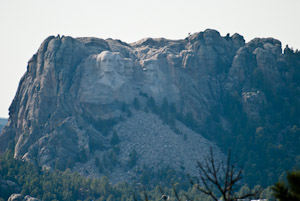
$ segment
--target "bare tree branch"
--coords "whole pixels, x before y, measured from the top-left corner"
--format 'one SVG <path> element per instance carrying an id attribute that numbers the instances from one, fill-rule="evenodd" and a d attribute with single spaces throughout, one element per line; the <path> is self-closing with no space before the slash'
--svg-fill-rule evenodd
<path id="1" fill-rule="evenodd" d="M 161 194 L 162 195 L 164 195 L 164 193 L 162 188 L 159 184 L 159 187 L 158 187 Z"/>
<path id="2" fill-rule="evenodd" d="M 192 199 L 186 194 L 183 195 L 187 198 L 187 201 L 193 201 L 193 199 Z"/>
<path id="3" fill-rule="evenodd" d="M 136 195 L 135 191 L 133 194 L 133 199 L 134 201 L 138 201 Z"/>
<path id="4" fill-rule="evenodd" d="M 205 158 L 203 164 L 197 161 L 197 165 L 200 176 L 199 175 L 200 180 L 195 178 L 191 179 L 189 176 L 191 184 L 195 186 L 199 191 L 205 194 L 210 196 L 213 200 L 217 201 L 219 196 L 223 197 L 224 201 L 231 201 L 246 198 L 255 195 L 260 192 L 248 193 L 240 196 L 236 196 L 235 187 L 242 178 L 242 169 L 236 168 L 236 164 L 231 164 L 231 153 L 229 150 L 227 158 L 226 163 L 220 163 L 215 160 L 212 148 L 210 148 L 210 154 Z M 195 182 L 196 179 L 196 184 Z"/>
<path id="5" fill-rule="evenodd" d="M 148 199 L 148 195 L 147 195 L 144 185 L 143 188 L 143 192 L 145 200 L 146 201 L 150 201 Z"/>
<path id="6" fill-rule="evenodd" d="M 175 185 L 173 185 L 173 189 L 175 196 L 175 198 L 178 200 L 176 201 L 181 201 L 178 195 L 177 191 L 175 187 Z"/>

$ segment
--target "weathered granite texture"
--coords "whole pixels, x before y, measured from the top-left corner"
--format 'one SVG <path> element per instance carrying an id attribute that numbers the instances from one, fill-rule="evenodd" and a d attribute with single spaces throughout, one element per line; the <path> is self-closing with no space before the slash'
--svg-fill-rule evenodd
<path id="1" fill-rule="evenodd" d="M 194 171 L 190 166 L 189 160 L 196 161 L 196 156 L 202 158 L 202 154 L 196 155 L 214 144 L 198 136 L 191 134 L 184 124 L 177 123 L 177 128 L 186 134 L 188 140 L 194 138 L 202 144 L 197 150 L 193 144 L 189 145 L 160 121 L 153 120 L 159 117 L 149 113 L 141 113 L 137 110 L 129 108 L 133 119 L 127 119 L 122 107 L 131 105 L 136 97 L 140 102 L 143 108 L 146 104 L 145 96 L 154 98 L 157 105 L 161 105 L 164 100 L 174 104 L 177 111 L 184 115 L 189 113 L 205 133 L 208 130 L 207 121 L 213 116 L 221 120 L 215 124 L 210 125 L 210 129 L 221 125 L 221 129 L 230 130 L 230 121 L 215 111 L 222 111 L 222 100 L 226 94 L 230 94 L 239 100 L 247 117 L 255 122 L 261 119 L 261 109 L 267 100 L 263 91 L 258 91 L 251 81 L 251 77 L 257 70 L 264 80 L 279 88 L 282 79 L 278 70 L 278 62 L 282 61 L 283 56 L 280 41 L 271 38 L 261 39 L 257 38 L 247 43 L 240 34 L 223 37 L 217 31 L 209 29 L 203 32 L 195 33 L 182 40 L 172 40 L 147 38 L 131 44 L 125 43 L 119 40 L 91 38 L 76 38 L 61 36 L 50 36 L 42 44 L 35 55 L 29 60 L 27 70 L 22 78 L 16 95 L 10 107 L 10 117 L 7 125 L 0 136 L 0 151 L 4 152 L 8 146 L 14 147 L 15 156 L 31 161 L 46 168 L 63 167 L 70 167 L 66 164 L 77 164 L 76 168 L 80 171 L 86 161 L 93 161 L 97 152 L 101 156 L 113 147 L 110 142 L 113 130 L 119 135 L 121 153 L 118 157 L 120 161 L 125 160 L 129 148 L 134 147 L 140 155 L 139 163 L 155 166 L 159 159 L 174 167 L 180 163 L 186 166 L 185 170 L 189 172 Z M 126 120 L 117 123 L 107 134 L 95 126 L 95 122 L 121 118 Z M 151 123 L 138 122 L 148 118 Z M 139 138 L 135 135 L 141 131 L 145 131 Z M 151 146 L 146 149 L 148 141 Z M 175 158 L 169 161 L 165 158 Z"/>

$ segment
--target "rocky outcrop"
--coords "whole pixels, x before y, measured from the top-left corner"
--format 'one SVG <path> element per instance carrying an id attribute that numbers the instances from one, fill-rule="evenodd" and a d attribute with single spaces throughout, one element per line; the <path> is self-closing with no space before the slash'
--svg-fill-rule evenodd
<path id="1" fill-rule="evenodd" d="M 232 124 L 226 113 L 226 103 L 233 104 L 232 99 L 242 106 L 242 111 L 253 124 L 263 121 L 268 121 L 263 112 L 270 99 L 269 93 L 284 88 L 280 67 L 287 63 L 286 57 L 282 52 L 280 41 L 271 38 L 255 39 L 247 43 L 240 34 L 223 37 L 217 31 L 209 29 L 203 32 L 195 33 L 182 40 L 172 40 L 147 38 L 131 44 L 125 43 L 119 40 L 90 38 L 54 37 L 48 37 L 28 63 L 27 71 L 22 78 L 16 95 L 9 109 L 10 118 L 0 137 L 0 151 L 4 152 L 8 146 L 14 147 L 15 157 L 30 161 L 46 168 L 63 168 L 76 166 L 78 170 L 112 149 L 111 139 L 114 131 L 119 136 L 121 153 L 119 160 L 124 162 L 129 147 L 133 147 L 144 157 L 152 161 L 162 160 L 174 167 L 179 163 L 191 166 L 189 155 L 198 156 L 192 144 L 180 143 L 179 136 L 175 135 L 165 125 L 150 114 L 140 112 L 149 110 L 149 99 L 159 108 L 165 101 L 174 108 L 180 120 L 189 119 L 197 125 L 197 132 L 208 137 L 211 132 L 230 131 Z M 189 138 L 194 138 L 204 142 L 203 151 L 214 144 L 192 134 L 184 124 L 176 123 L 178 129 Z M 169 149 L 163 149 L 158 142 L 158 147 L 150 143 L 151 149 L 146 148 L 146 142 L 159 141 L 160 137 L 163 142 L 170 138 Z M 138 118 L 148 119 L 153 123 L 134 123 Z M 182 160 L 166 160 L 179 154 Z M 138 133 L 144 131 L 140 138 L 132 133 Z M 133 106 L 137 101 L 140 105 L 138 109 Z M 159 158 L 161 151 L 166 158 Z M 265 91 L 263 85 L 271 86 Z M 128 119 L 130 124 L 123 123 Z M 142 163 L 148 165 L 146 160 Z M 154 128 L 162 128 L 160 131 Z M 154 162 L 150 166 L 156 166 Z"/>
<path id="2" fill-rule="evenodd" d="M 8 199 L 8 201 L 40 201 L 39 199 L 35 198 L 32 197 L 28 195 L 24 196 L 20 194 L 12 194 Z"/>
<path id="3" fill-rule="evenodd" d="M 255 91 L 257 92 L 244 92 L 242 93 L 243 99 L 242 103 L 244 111 L 248 116 L 248 118 L 256 122 L 260 121 L 262 115 L 259 113 L 261 112 L 263 107 L 266 102 L 266 98 L 264 94 L 259 91 Z"/>
<path id="4" fill-rule="evenodd" d="M 214 74 L 223 61 L 229 67 L 230 60 L 236 50 L 234 43 L 221 37 L 217 31 L 208 30 L 203 33 L 198 33 L 184 40 L 172 41 L 164 39 L 145 39 L 130 45 L 119 41 L 90 38 L 50 37 L 43 42 L 37 53 L 29 60 L 27 73 L 23 76 L 15 98 L 10 108 L 10 118 L 7 126 L 1 136 L 1 142 L 11 141 L 15 143 L 15 157 L 20 157 L 48 167 L 54 167 L 56 160 L 62 160 L 78 161 L 78 155 L 83 152 L 88 156 L 91 151 L 89 141 L 97 142 L 105 149 L 110 146 L 107 138 L 86 120 L 94 121 L 121 117 L 121 104 L 131 104 L 135 98 L 143 94 L 153 98 L 159 105 L 165 97 L 169 103 L 174 103 L 177 109 L 184 113 L 191 112 L 201 123 L 209 113 L 210 101 L 214 101 L 213 96 L 219 96 L 219 92 L 214 90 L 209 84 L 219 85 L 217 80 L 207 81 L 210 75 Z M 6 147 L 3 143 L 2 150 Z"/>

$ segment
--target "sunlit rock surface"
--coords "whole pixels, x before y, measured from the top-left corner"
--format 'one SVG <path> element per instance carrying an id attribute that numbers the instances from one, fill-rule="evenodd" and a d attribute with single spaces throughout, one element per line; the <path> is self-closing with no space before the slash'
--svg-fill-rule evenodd
<path id="1" fill-rule="evenodd" d="M 100 158 L 115 146 L 110 143 L 114 132 L 120 137 L 119 149 L 121 154 L 117 156 L 120 163 L 125 163 L 129 148 L 133 148 L 140 154 L 137 166 L 148 165 L 152 167 L 162 164 L 176 168 L 180 162 L 184 170 L 190 173 L 196 171 L 191 161 L 202 160 L 209 147 L 214 146 L 221 159 L 221 153 L 215 145 L 201 136 L 204 132 L 207 136 L 218 128 L 230 133 L 231 124 L 223 112 L 223 101 L 228 93 L 238 100 L 248 118 L 254 121 L 260 121 L 262 107 L 267 101 L 263 91 L 258 91 L 252 84 L 250 75 L 255 73 L 276 86 L 280 87 L 281 76 L 278 70 L 278 63 L 283 57 L 280 41 L 273 39 L 255 39 L 247 43 L 240 34 L 221 36 L 217 31 L 209 29 L 195 34 L 181 40 L 175 40 L 146 38 L 132 44 L 128 44 L 119 40 L 91 38 L 87 37 L 79 38 L 52 36 L 48 37 L 29 61 L 26 72 L 22 78 L 16 95 L 10 107 L 10 118 L 0 137 L 0 151 L 4 152 L 8 147 L 14 148 L 15 157 L 23 158 L 46 168 L 63 168 L 70 167 L 80 171 L 85 167 L 90 174 L 95 174 L 96 169 L 94 163 L 96 157 Z M 147 105 L 151 97 L 159 108 L 165 101 L 173 105 L 177 113 L 183 116 L 189 115 L 199 126 L 198 133 L 192 131 L 185 125 L 176 120 L 176 124 L 171 126 L 159 120 L 159 115 L 152 114 Z M 114 124 L 107 130 L 103 131 L 101 122 L 114 120 Z M 176 129 L 187 136 L 187 140 L 194 139 L 188 144 L 181 135 L 176 135 Z M 137 99 L 141 108 L 134 108 L 133 105 Z M 118 165 L 119 176 L 123 174 Z M 144 135 L 137 136 L 143 130 Z M 196 149 L 197 142 L 201 145 Z M 148 141 L 150 148 L 146 148 Z"/>
<path id="2" fill-rule="evenodd" d="M 8 199 L 8 201 L 40 201 L 39 199 L 32 197 L 28 195 L 24 196 L 20 194 L 12 194 Z"/>

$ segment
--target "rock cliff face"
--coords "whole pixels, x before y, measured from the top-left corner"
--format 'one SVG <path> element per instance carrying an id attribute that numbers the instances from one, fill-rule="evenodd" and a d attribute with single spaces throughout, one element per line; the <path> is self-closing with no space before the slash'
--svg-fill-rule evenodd
<path id="1" fill-rule="evenodd" d="M 271 87 L 270 91 L 284 88 L 281 67 L 287 63 L 286 56 L 282 52 L 280 41 L 273 39 L 255 39 L 247 43 L 239 34 L 223 37 L 217 31 L 209 29 L 203 32 L 196 33 L 182 40 L 172 40 L 147 38 L 131 44 L 125 43 L 119 40 L 91 38 L 53 37 L 48 37 L 42 44 L 38 51 L 28 62 L 27 71 L 22 78 L 16 95 L 9 109 L 10 118 L 0 137 L 0 151 L 4 152 L 7 148 L 14 148 L 15 157 L 26 159 L 46 168 L 60 168 L 73 167 L 80 172 L 84 166 L 88 174 L 95 172 L 94 161 L 100 159 L 100 163 L 107 153 L 115 149 L 117 166 L 121 170 L 132 150 L 136 150 L 138 158 L 135 167 L 145 165 L 153 167 L 159 164 L 170 165 L 175 168 L 179 162 L 189 167 L 191 159 L 202 158 L 201 150 L 205 150 L 213 144 L 187 128 L 191 122 L 197 125 L 197 132 L 209 138 L 211 132 L 222 131 L 231 132 L 234 124 L 226 113 L 226 101 L 231 101 L 227 97 L 233 97 L 241 107 L 241 111 L 253 124 L 264 121 L 268 123 L 268 118 L 261 114 L 269 101 L 260 83 L 268 83 Z M 167 124 L 159 119 L 161 109 L 157 113 L 154 109 L 163 108 L 164 102 L 173 109 L 174 114 L 183 124 L 176 120 Z M 168 157 L 176 158 L 177 152 L 181 159 L 167 160 Z M 193 168 L 184 167 L 187 172 L 194 172 Z M 115 135 L 119 138 L 116 143 L 112 142 Z M 185 144 L 183 136 L 185 136 L 189 144 Z M 197 143 L 202 145 L 197 150 Z M 160 151 L 164 157 L 160 157 Z M 220 157 L 220 152 L 216 151 Z"/>
<path id="2" fill-rule="evenodd" d="M 3 118 L 0 118 L 0 134 L 2 129 L 6 124 L 7 122 L 7 119 Z"/>

